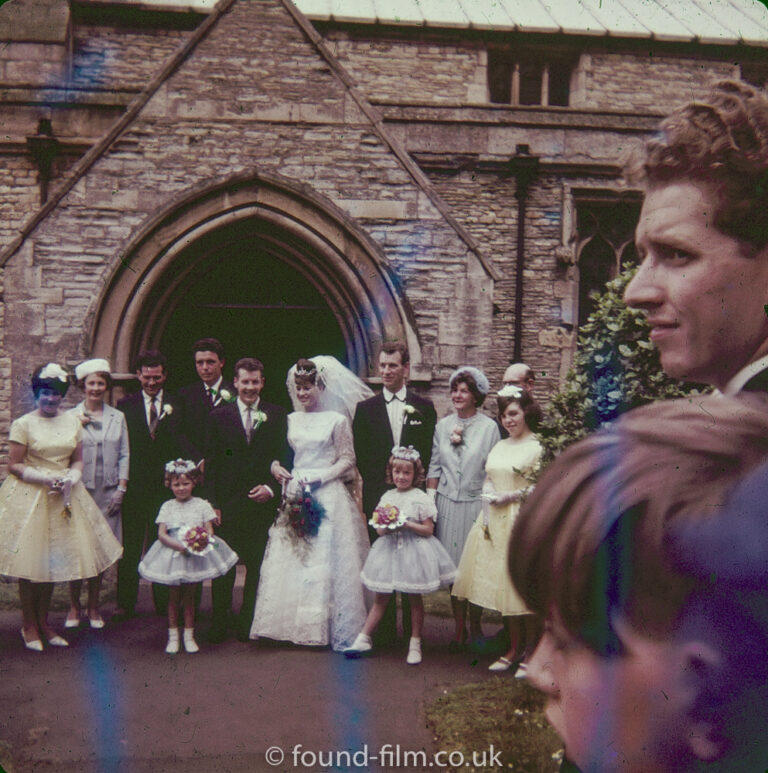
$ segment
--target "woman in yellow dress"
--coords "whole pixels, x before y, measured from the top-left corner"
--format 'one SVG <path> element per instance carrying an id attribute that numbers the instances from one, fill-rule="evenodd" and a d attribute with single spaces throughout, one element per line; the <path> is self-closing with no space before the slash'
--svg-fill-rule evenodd
<path id="1" fill-rule="evenodd" d="M 467 599 L 477 612 L 469 616 L 479 624 L 479 608 L 496 610 L 502 614 L 510 639 L 509 651 L 490 666 L 492 671 L 506 671 L 522 653 L 521 643 L 532 617 L 510 581 L 507 569 L 507 555 L 510 536 L 522 499 L 531 488 L 531 476 L 539 465 L 542 449 L 534 433 L 541 418 L 540 408 L 530 395 L 518 387 L 509 385 L 497 393 L 500 422 L 509 435 L 494 446 L 487 458 L 482 510 L 469 533 L 458 567 L 458 574 L 451 593 L 459 599 Z"/>
<path id="2" fill-rule="evenodd" d="M 9 441 L 9 475 L 0 489 L 0 574 L 18 578 L 23 620 L 21 635 L 28 650 L 43 651 L 43 638 L 52 646 L 65 647 L 69 644 L 49 624 L 47 618 L 54 583 L 97 576 L 120 557 L 122 549 L 101 512 L 81 482 L 82 468 L 81 423 L 73 413 L 58 411 L 69 384 L 69 376 L 62 367 L 53 362 L 36 369 L 32 377 L 32 385 L 37 407 L 12 423 Z"/>

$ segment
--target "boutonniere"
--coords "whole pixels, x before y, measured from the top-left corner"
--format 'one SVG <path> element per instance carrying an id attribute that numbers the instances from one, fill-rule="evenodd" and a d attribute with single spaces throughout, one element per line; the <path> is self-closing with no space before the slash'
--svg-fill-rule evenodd
<path id="1" fill-rule="evenodd" d="M 158 421 L 162 420 L 164 417 L 169 416 L 173 413 L 173 407 L 170 403 L 166 403 L 162 405 L 161 412 L 158 417 Z"/>
<path id="2" fill-rule="evenodd" d="M 460 425 L 456 425 L 453 429 L 450 435 L 450 442 L 455 446 L 462 444 L 463 440 L 463 427 Z"/>
<path id="3" fill-rule="evenodd" d="M 212 397 L 214 403 L 218 397 L 225 403 L 228 404 L 234 402 L 236 398 L 227 388 L 223 388 L 217 392 L 215 389 L 211 389 Z"/>
<path id="4" fill-rule="evenodd" d="M 253 430 L 256 430 L 259 426 L 267 421 L 267 414 L 260 410 L 258 410 L 253 413 L 253 417 L 254 421 Z"/>

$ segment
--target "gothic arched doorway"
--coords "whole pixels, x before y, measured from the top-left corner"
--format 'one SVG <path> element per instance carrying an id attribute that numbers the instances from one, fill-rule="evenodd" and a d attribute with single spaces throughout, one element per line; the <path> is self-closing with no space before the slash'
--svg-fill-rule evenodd
<path id="1" fill-rule="evenodd" d="M 288 367 L 297 357 L 323 353 L 334 354 L 362 377 L 369 374 L 380 341 L 397 338 L 408 342 L 413 363 L 421 364 L 421 354 L 411 315 L 380 250 L 360 226 L 332 203 L 308 188 L 275 176 L 236 176 L 194 192 L 160 212 L 136 237 L 117 268 L 95 313 L 89 350 L 100 356 L 110 356 L 117 371 L 129 372 L 140 348 L 161 348 L 171 360 L 173 385 L 194 379 L 190 345 L 199 336 L 212 335 L 222 339 L 227 349 L 230 369 L 239 356 L 254 355 L 264 360 L 269 385 L 281 385 Z M 282 400 L 283 388 L 268 391 L 271 400 Z"/>

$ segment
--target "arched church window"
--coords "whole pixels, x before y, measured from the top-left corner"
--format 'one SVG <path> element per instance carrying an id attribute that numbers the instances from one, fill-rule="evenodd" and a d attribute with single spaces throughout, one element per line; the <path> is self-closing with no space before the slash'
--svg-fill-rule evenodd
<path id="1" fill-rule="evenodd" d="M 578 326 L 583 325 L 595 307 L 594 294 L 602 291 L 608 281 L 614 279 L 621 270 L 636 263 L 637 255 L 634 243 L 634 235 L 639 216 L 641 201 L 639 196 L 622 197 L 611 191 L 597 192 L 591 191 L 575 195 L 576 260 L 578 268 Z"/>

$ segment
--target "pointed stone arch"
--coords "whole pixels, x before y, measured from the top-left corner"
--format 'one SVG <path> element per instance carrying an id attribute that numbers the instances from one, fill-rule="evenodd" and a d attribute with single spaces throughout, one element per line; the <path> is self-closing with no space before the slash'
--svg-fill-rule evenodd
<path id="1" fill-rule="evenodd" d="M 222 241 L 236 224 L 259 236 L 271 256 L 290 265 L 317 288 L 333 314 L 343 335 L 349 367 L 364 377 L 371 371 L 381 340 L 405 340 L 411 352 L 413 378 L 428 378 L 411 311 L 380 248 L 353 219 L 325 197 L 308 187 L 274 174 L 236 174 L 187 192 L 144 225 L 121 257 L 108 282 L 91 320 L 88 350 L 111 356 L 116 371 L 129 372 L 136 353 L 142 348 L 157 346 L 177 299 L 177 291 L 204 260 L 209 260 L 217 240 Z"/>

